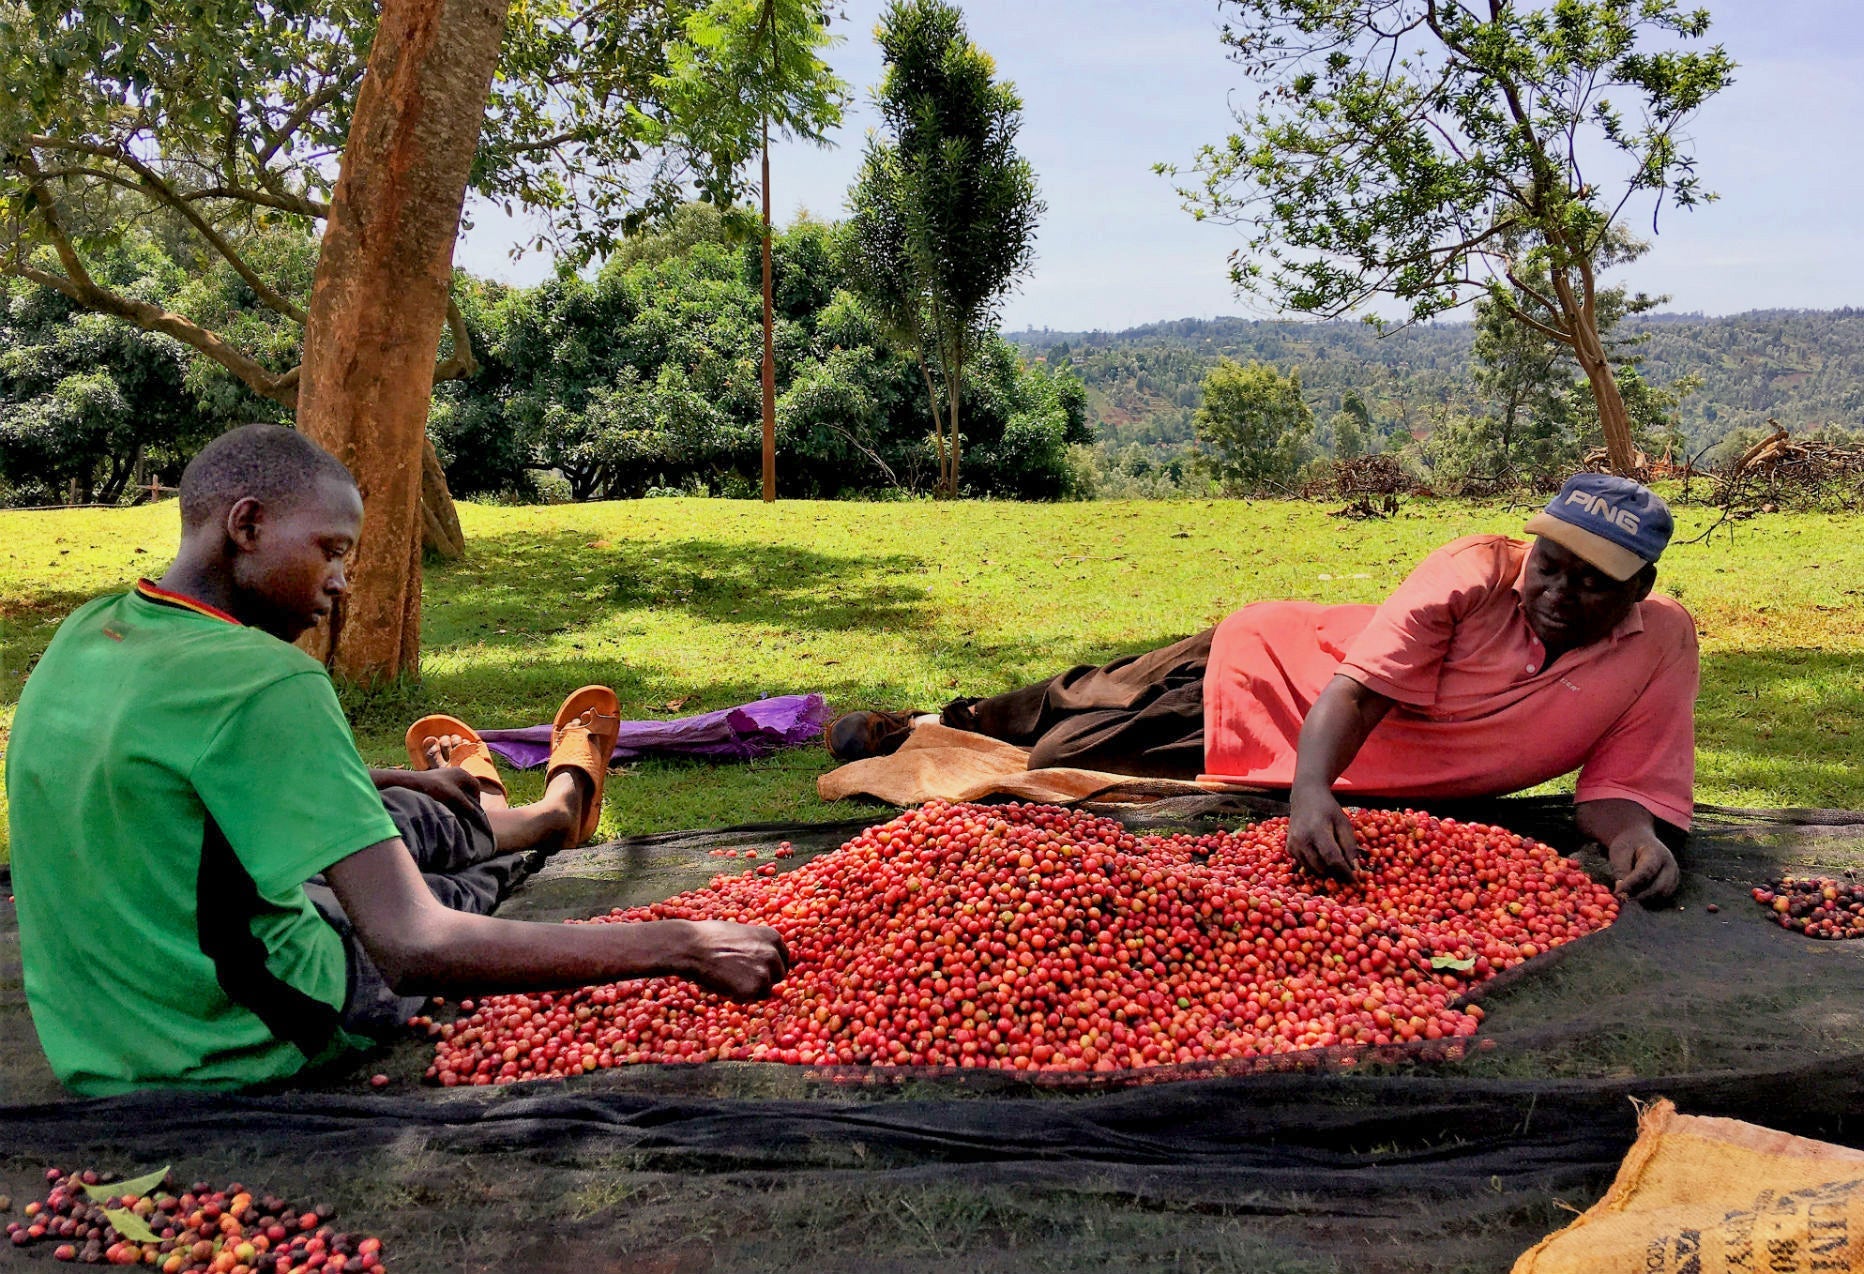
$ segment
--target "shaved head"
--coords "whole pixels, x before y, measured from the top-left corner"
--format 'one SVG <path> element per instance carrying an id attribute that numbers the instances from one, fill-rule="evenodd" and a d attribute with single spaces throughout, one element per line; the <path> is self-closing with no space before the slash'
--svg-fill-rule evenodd
<path id="1" fill-rule="evenodd" d="M 354 488 L 353 476 L 336 458 L 296 430 L 269 424 L 248 424 L 228 431 L 211 441 L 187 466 L 180 481 L 180 511 L 184 530 L 192 530 L 209 522 L 224 519 L 230 507 L 249 497 L 272 509 L 281 510 L 319 490 L 326 481 Z"/>

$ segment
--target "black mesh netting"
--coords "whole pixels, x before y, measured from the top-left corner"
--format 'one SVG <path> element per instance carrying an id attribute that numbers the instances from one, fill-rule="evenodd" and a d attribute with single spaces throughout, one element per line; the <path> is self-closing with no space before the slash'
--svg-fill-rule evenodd
<path id="1" fill-rule="evenodd" d="M 415 1039 L 292 1091 L 231 1097 L 148 1096 L 87 1103 L 64 1100 L 40 1060 L 22 1002 L 12 909 L 0 907 L 0 1191 L 23 1201 L 44 1165 L 154 1166 L 337 1205 L 351 1227 L 384 1235 L 396 1270 L 1000 1269 L 1495 1270 L 1599 1196 L 1635 1135 L 1635 1102 L 1668 1095 L 1687 1113 L 1725 1115 L 1864 1147 L 1864 942 L 1818 942 L 1778 928 L 1747 891 L 1782 874 L 1864 869 L 1864 812 L 1705 810 L 1681 856 L 1685 880 L 1674 906 L 1653 913 L 1629 906 L 1613 928 L 1539 958 L 1482 988 L 1487 1048 L 1447 1057 L 1440 1045 L 1351 1059 L 1317 1056 L 1227 1069 L 1154 1071 L 1039 1085 L 1005 1074 L 853 1071 L 745 1064 L 621 1068 L 567 1083 L 444 1092 L 418 1084 L 431 1047 Z M 795 843 L 798 864 L 839 845 L 859 824 L 666 834 L 556 856 L 501 912 L 555 920 L 663 898 L 702 884 L 721 868 L 708 849 Z M 1205 827 L 1283 811 L 1269 801 L 1214 796 L 1107 810 L 1144 827 Z M 1568 801 L 1524 799 L 1433 812 L 1492 822 L 1575 849 Z M 362 1084 L 376 1070 L 395 1081 L 380 1095 Z"/>

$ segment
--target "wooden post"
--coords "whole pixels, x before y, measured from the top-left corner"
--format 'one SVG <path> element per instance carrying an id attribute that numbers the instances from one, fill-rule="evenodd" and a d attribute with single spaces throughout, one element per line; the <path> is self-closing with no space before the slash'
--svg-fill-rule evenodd
<path id="1" fill-rule="evenodd" d="M 769 121 L 767 112 L 763 119 L 762 180 L 762 298 L 763 328 L 762 399 L 762 498 L 767 503 L 776 501 L 774 318 L 770 176 Z"/>

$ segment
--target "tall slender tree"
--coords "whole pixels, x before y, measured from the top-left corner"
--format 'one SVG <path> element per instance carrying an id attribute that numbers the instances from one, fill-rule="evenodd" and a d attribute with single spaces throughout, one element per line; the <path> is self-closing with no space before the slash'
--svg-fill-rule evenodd
<path id="1" fill-rule="evenodd" d="M 1334 317 L 1394 298 L 1418 321 L 1482 297 L 1569 352 L 1590 383 L 1613 468 L 1628 473 L 1637 462 L 1627 410 L 1599 325 L 1600 271 L 1617 228 L 1635 203 L 1655 220 L 1664 206 L 1689 207 L 1713 197 L 1699 186 L 1687 128 L 1701 105 L 1731 82 L 1734 64 L 1719 45 L 1694 49 L 1710 28 L 1708 11 L 1657 0 L 1220 0 L 1233 15 L 1222 36 L 1262 93 L 1227 142 L 1202 149 L 1195 168 L 1201 180 L 1182 191 L 1193 213 L 1247 226 L 1247 246 L 1233 257 L 1232 280 L 1294 310 Z"/>
<path id="2" fill-rule="evenodd" d="M 918 361 L 928 392 L 940 473 L 938 492 L 949 498 L 959 494 L 961 452 L 960 394 L 965 364 L 994 329 L 1003 297 L 1032 264 L 1037 221 L 1043 211 L 1032 168 L 1014 147 L 1023 105 L 1012 84 L 995 80 L 995 61 L 968 38 L 959 9 L 943 0 L 893 0 L 876 31 L 887 68 L 875 96 L 884 127 L 873 134 L 850 198 L 851 282 L 897 347 Z"/>
<path id="3" fill-rule="evenodd" d="M 835 41 L 827 31 L 833 0 L 713 0 L 686 19 L 684 43 L 671 55 L 669 72 L 659 83 L 660 92 L 685 121 L 716 121 L 715 162 L 722 171 L 731 171 L 744 158 L 733 150 L 755 128 L 761 144 L 761 229 L 763 311 L 762 398 L 762 494 L 766 503 L 776 499 L 776 382 L 774 336 L 770 144 L 773 124 L 780 135 L 827 145 L 827 131 L 839 124 L 847 98 L 846 85 L 830 71 L 820 54 Z"/>
<path id="4" fill-rule="evenodd" d="M 225 261 L 251 291 L 253 305 L 299 326 L 308 318 L 308 298 L 266 260 L 266 231 L 281 224 L 320 234 L 379 18 L 374 0 L 313 0 L 228 6 L 216 0 L 68 0 L 0 8 L 0 242 L 0 272 L 33 280 L 85 307 L 179 339 L 223 366 L 255 394 L 295 409 L 300 368 L 279 365 L 192 316 L 173 312 L 100 281 L 92 264 L 131 223 L 168 225 L 201 259 Z M 720 130 L 709 120 L 703 150 L 653 91 L 695 0 L 628 0 L 582 12 L 553 1 L 528 5 L 504 33 L 500 76 L 487 96 L 483 144 L 473 170 L 473 188 L 483 197 L 543 214 L 543 241 L 580 260 L 612 248 L 622 232 L 677 201 L 692 180 L 728 199 L 731 175 L 713 162 Z M 442 380 L 469 373 L 475 359 L 457 310 L 450 312 L 453 352 L 435 371 Z"/>

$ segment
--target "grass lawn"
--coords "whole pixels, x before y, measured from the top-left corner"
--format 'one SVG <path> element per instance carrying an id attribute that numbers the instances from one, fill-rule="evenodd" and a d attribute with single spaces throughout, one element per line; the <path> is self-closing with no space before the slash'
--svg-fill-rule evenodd
<path id="1" fill-rule="evenodd" d="M 424 682 L 347 697 L 362 753 L 374 765 L 402 764 L 401 731 L 421 711 L 449 711 L 483 728 L 545 722 L 566 690 L 593 680 L 613 685 L 629 718 L 711 710 L 774 693 L 824 691 L 834 706 L 936 707 L 959 693 L 990 694 L 1079 663 L 1164 644 L 1261 597 L 1376 602 L 1433 546 L 1469 531 L 1518 531 L 1528 509 L 1492 503 L 1412 501 L 1394 521 L 1357 523 L 1329 517 L 1325 506 L 1280 502 L 862 504 L 674 499 L 527 508 L 461 506 L 471 557 L 427 574 Z M 1703 635 L 1703 688 L 1699 711 L 1698 798 L 1721 804 L 1864 807 L 1864 775 L 1853 734 L 1864 715 L 1864 562 L 1855 549 L 1864 518 L 1779 514 L 1668 553 L 1660 586 L 1692 608 Z M 61 618 L 80 602 L 164 570 L 177 534 L 173 503 L 123 511 L 0 512 L 0 747 L 25 676 Z M 818 747 L 744 766 L 646 762 L 611 777 L 601 829 L 607 835 L 774 820 L 830 820 L 864 812 L 818 801 L 814 781 L 831 763 Z M 512 783 L 515 800 L 535 796 L 542 780 L 526 774 Z M 1707 513 L 1683 510 L 1680 538 L 1707 524 Z"/>

